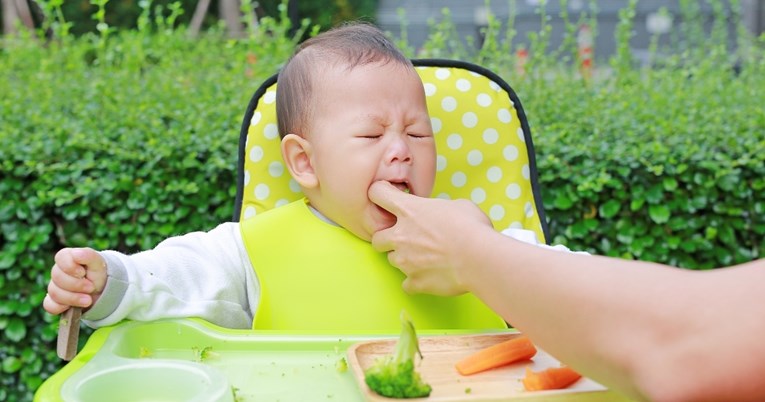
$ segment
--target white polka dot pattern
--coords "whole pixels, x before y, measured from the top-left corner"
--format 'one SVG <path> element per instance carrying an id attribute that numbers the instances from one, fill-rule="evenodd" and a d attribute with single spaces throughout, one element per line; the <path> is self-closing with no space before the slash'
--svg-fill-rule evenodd
<path id="1" fill-rule="evenodd" d="M 446 167 L 447 166 L 447 162 L 445 158 L 441 155 L 438 155 L 436 159 L 436 168 L 437 172 L 439 171 L 443 171 Z"/>
<path id="2" fill-rule="evenodd" d="M 520 227 L 536 231 L 540 239 L 544 238 L 532 191 L 528 157 L 524 133 L 513 103 L 499 85 L 482 75 L 459 68 L 433 67 L 418 67 L 417 71 L 422 78 L 437 146 L 436 179 L 433 194 L 435 198 L 452 199 L 462 198 L 471 200 L 486 212 L 498 230 L 510 227 Z M 299 186 L 289 175 L 281 159 L 279 139 L 275 116 L 275 98 L 276 84 L 265 92 L 250 122 L 246 149 L 244 198 L 241 214 L 244 219 L 302 197 Z"/>
<path id="3" fill-rule="evenodd" d="M 276 178 L 281 177 L 285 170 L 284 165 L 281 161 L 275 161 L 271 163 L 270 163 L 268 167 L 268 171 L 270 176 Z"/>
<path id="4" fill-rule="evenodd" d="M 278 132 L 278 128 L 276 124 L 269 124 L 265 126 L 264 130 L 264 134 L 265 138 L 270 140 L 275 139 L 279 136 Z"/>
<path id="5" fill-rule="evenodd" d="M 468 153 L 467 158 L 468 164 L 471 166 L 477 166 L 481 164 L 483 160 L 483 156 L 481 152 L 477 150 L 473 150 Z"/>
<path id="6" fill-rule="evenodd" d="M 455 98 L 452 97 L 448 97 L 443 99 L 441 103 L 442 109 L 446 112 L 452 112 L 455 110 L 457 106 L 457 102 Z"/>
<path id="7" fill-rule="evenodd" d="M 475 188 L 471 193 L 470 198 L 473 202 L 479 205 L 483 203 L 486 199 L 486 191 L 481 188 Z"/>
<path id="8" fill-rule="evenodd" d="M 250 161 L 254 163 L 259 163 L 262 158 L 264 154 L 263 148 L 259 146 L 255 146 L 250 149 L 249 156 Z"/>
<path id="9" fill-rule="evenodd" d="M 454 187 L 461 188 L 461 187 L 466 186 L 465 185 L 467 181 L 467 176 L 462 172 L 458 171 L 453 174 L 451 179 L 451 183 Z"/>
<path id="10" fill-rule="evenodd" d="M 439 198 L 463 198 L 471 200 L 487 213 L 497 229 L 504 229 L 511 225 L 536 231 L 539 238 L 544 239 L 533 196 L 524 133 L 514 105 L 509 96 L 499 85 L 483 76 L 466 70 L 455 68 L 448 69 L 427 67 L 417 67 L 426 88 L 436 88 L 426 92 L 432 122 L 437 120 L 440 134 L 436 134 L 436 145 L 438 154 L 436 183 L 433 194 Z M 449 110 L 443 106 L 446 100 L 449 105 Z"/>
<path id="11" fill-rule="evenodd" d="M 268 198 L 268 197 L 270 193 L 270 189 L 268 185 L 263 183 L 259 183 L 261 184 L 256 185 L 254 193 L 256 199 L 262 201 Z"/>
<path id="12" fill-rule="evenodd" d="M 448 136 L 447 141 L 447 145 L 450 149 L 455 150 L 457 150 L 461 148 L 462 144 L 462 137 L 458 134 L 452 134 Z"/>

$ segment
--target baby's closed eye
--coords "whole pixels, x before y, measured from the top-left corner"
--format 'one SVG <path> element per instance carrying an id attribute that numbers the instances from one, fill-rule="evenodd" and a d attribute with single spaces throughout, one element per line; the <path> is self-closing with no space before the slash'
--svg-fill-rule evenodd
<path id="1" fill-rule="evenodd" d="M 407 135 L 413 138 L 419 138 L 417 139 L 424 138 L 432 138 L 432 136 L 431 134 L 419 133 L 408 133 Z"/>

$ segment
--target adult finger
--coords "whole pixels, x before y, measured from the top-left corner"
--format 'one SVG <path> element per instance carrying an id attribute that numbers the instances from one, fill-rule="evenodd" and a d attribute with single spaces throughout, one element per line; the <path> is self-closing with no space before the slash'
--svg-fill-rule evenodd
<path id="1" fill-rule="evenodd" d="M 410 277 L 406 277 L 402 283 L 402 287 L 406 294 L 415 294 L 417 293 L 415 289 L 414 290 L 415 284 L 414 286 L 413 281 Z"/>
<path id="2" fill-rule="evenodd" d="M 381 230 L 376 232 L 372 235 L 371 242 L 373 249 L 379 252 L 393 252 L 394 246 L 392 240 L 392 232 L 395 227 L 390 228 Z M 389 253 L 388 258 L 390 262 L 391 259 Z"/>
<path id="3" fill-rule="evenodd" d="M 394 267 L 401 271 L 405 275 L 409 277 L 411 273 L 407 264 L 402 260 L 401 253 L 397 251 L 393 242 L 388 242 L 391 251 L 388 252 L 387 256 L 389 264 Z"/>
<path id="4" fill-rule="evenodd" d="M 387 181 L 382 180 L 376 182 L 371 185 L 368 191 L 368 195 L 370 200 L 382 208 L 398 216 L 401 212 L 400 203 L 409 195 L 398 189 Z"/>

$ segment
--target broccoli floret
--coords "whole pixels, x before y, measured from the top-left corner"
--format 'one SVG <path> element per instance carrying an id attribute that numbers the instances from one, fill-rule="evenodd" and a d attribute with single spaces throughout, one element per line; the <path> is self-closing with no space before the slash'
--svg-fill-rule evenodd
<path id="1" fill-rule="evenodd" d="M 415 354 L 421 355 L 415 329 L 406 313 L 402 311 L 401 316 L 402 330 L 393 355 L 388 355 L 377 359 L 365 372 L 365 381 L 371 390 L 382 396 L 394 398 L 413 398 L 429 396 L 432 388 L 423 381 L 419 373 L 415 370 L 414 363 Z"/>

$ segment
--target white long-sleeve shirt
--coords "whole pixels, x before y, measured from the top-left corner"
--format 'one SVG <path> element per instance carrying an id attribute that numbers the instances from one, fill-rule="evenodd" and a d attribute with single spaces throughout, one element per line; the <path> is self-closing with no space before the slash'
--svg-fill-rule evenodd
<path id="1" fill-rule="evenodd" d="M 208 232 L 194 232 L 181 236 L 168 238 L 153 249 L 130 255 L 123 254 L 115 251 L 102 251 L 101 255 L 106 259 L 108 277 L 106 287 L 93 307 L 83 314 L 83 321 L 93 328 L 114 324 L 124 319 L 147 321 L 165 318 L 198 317 L 221 326 L 231 328 L 251 328 L 253 319 L 260 297 L 260 286 L 254 269 L 246 251 L 238 223 L 228 222 L 220 225 Z M 539 242 L 534 231 L 519 229 L 507 229 L 501 233 L 524 242 L 561 251 L 569 251 L 564 245 L 548 246 Z"/>
<path id="2" fill-rule="evenodd" d="M 100 254 L 106 259 L 108 278 L 104 291 L 94 306 L 83 315 L 84 322 L 91 327 L 110 325 L 125 319 L 144 321 L 166 318 L 199 317 L 221 326 L 232 328 L 250 328 L 259 299 L 260 286 L 244 246 L 238 223 L 228 222 L 220 225 L 208 232 L 195 232 L 167 239 L 151 250 L 129 255 L 113 251 L 104 251 Z"/>

